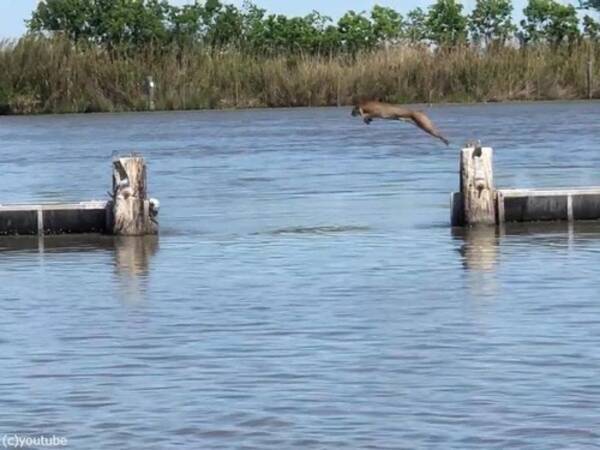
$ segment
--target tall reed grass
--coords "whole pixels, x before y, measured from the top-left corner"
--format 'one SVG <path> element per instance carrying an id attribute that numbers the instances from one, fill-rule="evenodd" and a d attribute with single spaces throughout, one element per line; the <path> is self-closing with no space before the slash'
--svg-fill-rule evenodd
<path id="1" fill-rule="evenodd" d="M 544 46 L 525 48 L 504 48 L 487 51 L 466 47 L 435 51 L 424 47 L 399 47 L 351 56 L 343 55 L 324 57 L 295 55 L 267 56 L 250 55 L 236 50 L 216 51 L 194 46 L 182 49 L 163 49 L 147 48 L 135 53 L 76 45 L 66 39 L 25 37 L 17 41 L 0 41 L 0 113 L 58 113 L 145 110 L 148 106 L 143 82 L 150 74 L 157 83 L 155 102 L 157 110 L 184 109 L 348 105 L 361 96 L 393 102 L 456 102 L 569 99 L 587 98 L 587 63 L 590 54 L 594 54 L 595 98 L 600 96 L 600 45 L 591 50 L 588 42 L 569 48 L 554 49 Z"/>

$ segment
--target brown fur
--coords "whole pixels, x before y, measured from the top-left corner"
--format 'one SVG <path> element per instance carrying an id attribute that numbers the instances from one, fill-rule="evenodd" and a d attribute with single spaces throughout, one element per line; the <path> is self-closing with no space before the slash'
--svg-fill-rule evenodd
<path id="1" fill-rule="evenodd" d="M 373 119 L 378 118 L 383 119 L 409 121 L 429 134 L 441 140 L 448 146 L 450 142 L 444 137 L 440 133 L 425 113 L 418 111 L 398 106 L 375 101 L 365 101 L 357 104 L 352 111 L 352 116 L 360 115 L 366 124 L 369 124 Z"/>

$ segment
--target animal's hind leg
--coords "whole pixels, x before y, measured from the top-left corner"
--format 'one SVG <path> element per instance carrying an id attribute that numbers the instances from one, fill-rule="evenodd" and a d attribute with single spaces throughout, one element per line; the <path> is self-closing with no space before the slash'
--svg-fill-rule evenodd
<path id="1" fill-rule="evenodd" d="M 392 117 L 396 120 L 404 122 L 413 123 L 414 125 L 414 122 L 410 119 L 403 117 L 399 116 L 395 115 L 397 116 Z"/>

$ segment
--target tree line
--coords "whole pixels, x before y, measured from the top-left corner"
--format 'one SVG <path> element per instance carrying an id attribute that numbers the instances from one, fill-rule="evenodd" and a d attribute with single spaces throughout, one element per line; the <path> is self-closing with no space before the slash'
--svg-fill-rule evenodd
<path id="1" fill-rule="evenodd" d="M 578 8 L 552 0 L 530 0 L 523 11 L 523 19 L 518 24 L 512 19 L 513 7 L 511 0 L 478 0 L 471 14 L 465 14 L 461 3 L 455 0 L 437 0 L 426 10 L 416 8 L 403 15 L 391 8 L 376 6 L 369 12 L 348 11 L 337 22 L 315 11 L 303 17 L 291 17 L 273 14 L 248 1 L 242 8 L 216 0 L 197 1 L 180 7 L 169 4 L 167 0 L 41 0 L 27 22 L 30 34 L 63 35 L 74 41 L 115 47 L 176 46 L 181 47 L 200 44 L 213 49 L 233 48 L 258 54 L 291 53 L 326 55 L 367 51 L 397 44 L 451 46 L 471 44 L 487 47 L 504 46 L 510 43 L 524 46 L 541 43 L 556 46 L 575 43 L 583 39 L 596 40 L 600 39 L 600 24 L 592 15 L 600 12 L 600 0 L 582 0 Z M 577 9 L 582 9 L 588 12 L 580 22 Z"/>
<path id="2" fill-rule="evenodd" d="M 250 2 L 239 8 L 217 0 L 208 0 L 178 7 L 163 0 L 41 0 L 28 22 L 29 32 L 21 39 L 0 42 L 0 114 L 87 112 L 144 110 L 148 107 L 144 80 L 151 74 L 156 82 L 155 108 L 162 110 L 209 108 L 347 105 L 360 96 L 396 103 L 571 99 L 600 97 L 600 65 L 592 62 L 600 59 L 598 12 L 600 0 L 587 0 L 578 6 L 587 10 L 580 21 L 579 9 L 553 0 L 530 0 L 523 13 L 523 20 L 515 23 L 511 0 L 479 0 L 469 15 L 457 0 L 436 0 L 428 9 L 415 9 L 405 14 L 378 5 L 368 12 L 348 12 L 336 21 L 315 12 L 301 18 L 272 14 Z"/>

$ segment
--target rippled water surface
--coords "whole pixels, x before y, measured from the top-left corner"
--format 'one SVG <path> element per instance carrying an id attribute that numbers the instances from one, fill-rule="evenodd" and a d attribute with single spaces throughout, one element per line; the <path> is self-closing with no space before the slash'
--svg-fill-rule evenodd
<path id="1" fill-rule="evenodd" d="M 600 185 L 600 102 L 432 107 L 428 112 L 452 142 L 450 149 L 406 123 L 375 122 L 368 127 L 350 116 L 347 108 L 0 118 L 0 202 L 103 199 L 110 186 L 112 153 L 141 152 L 148 159 L 150 193 L 161 200 L 159 240 L 83 236 L 77 237 L 0 239 L 0 368 L 0 433 L 64 435 L 73 449 L 264 448 L 329 448 L 583 449 L 600 447 L 600 227 L 592 224 L 508 227 L 503 233 L 452 231 L 449 225 L 449 193 L 458 188 L 458 147 L 473 137 L 495 148 L 495 183 L 503 187 Z"/>

